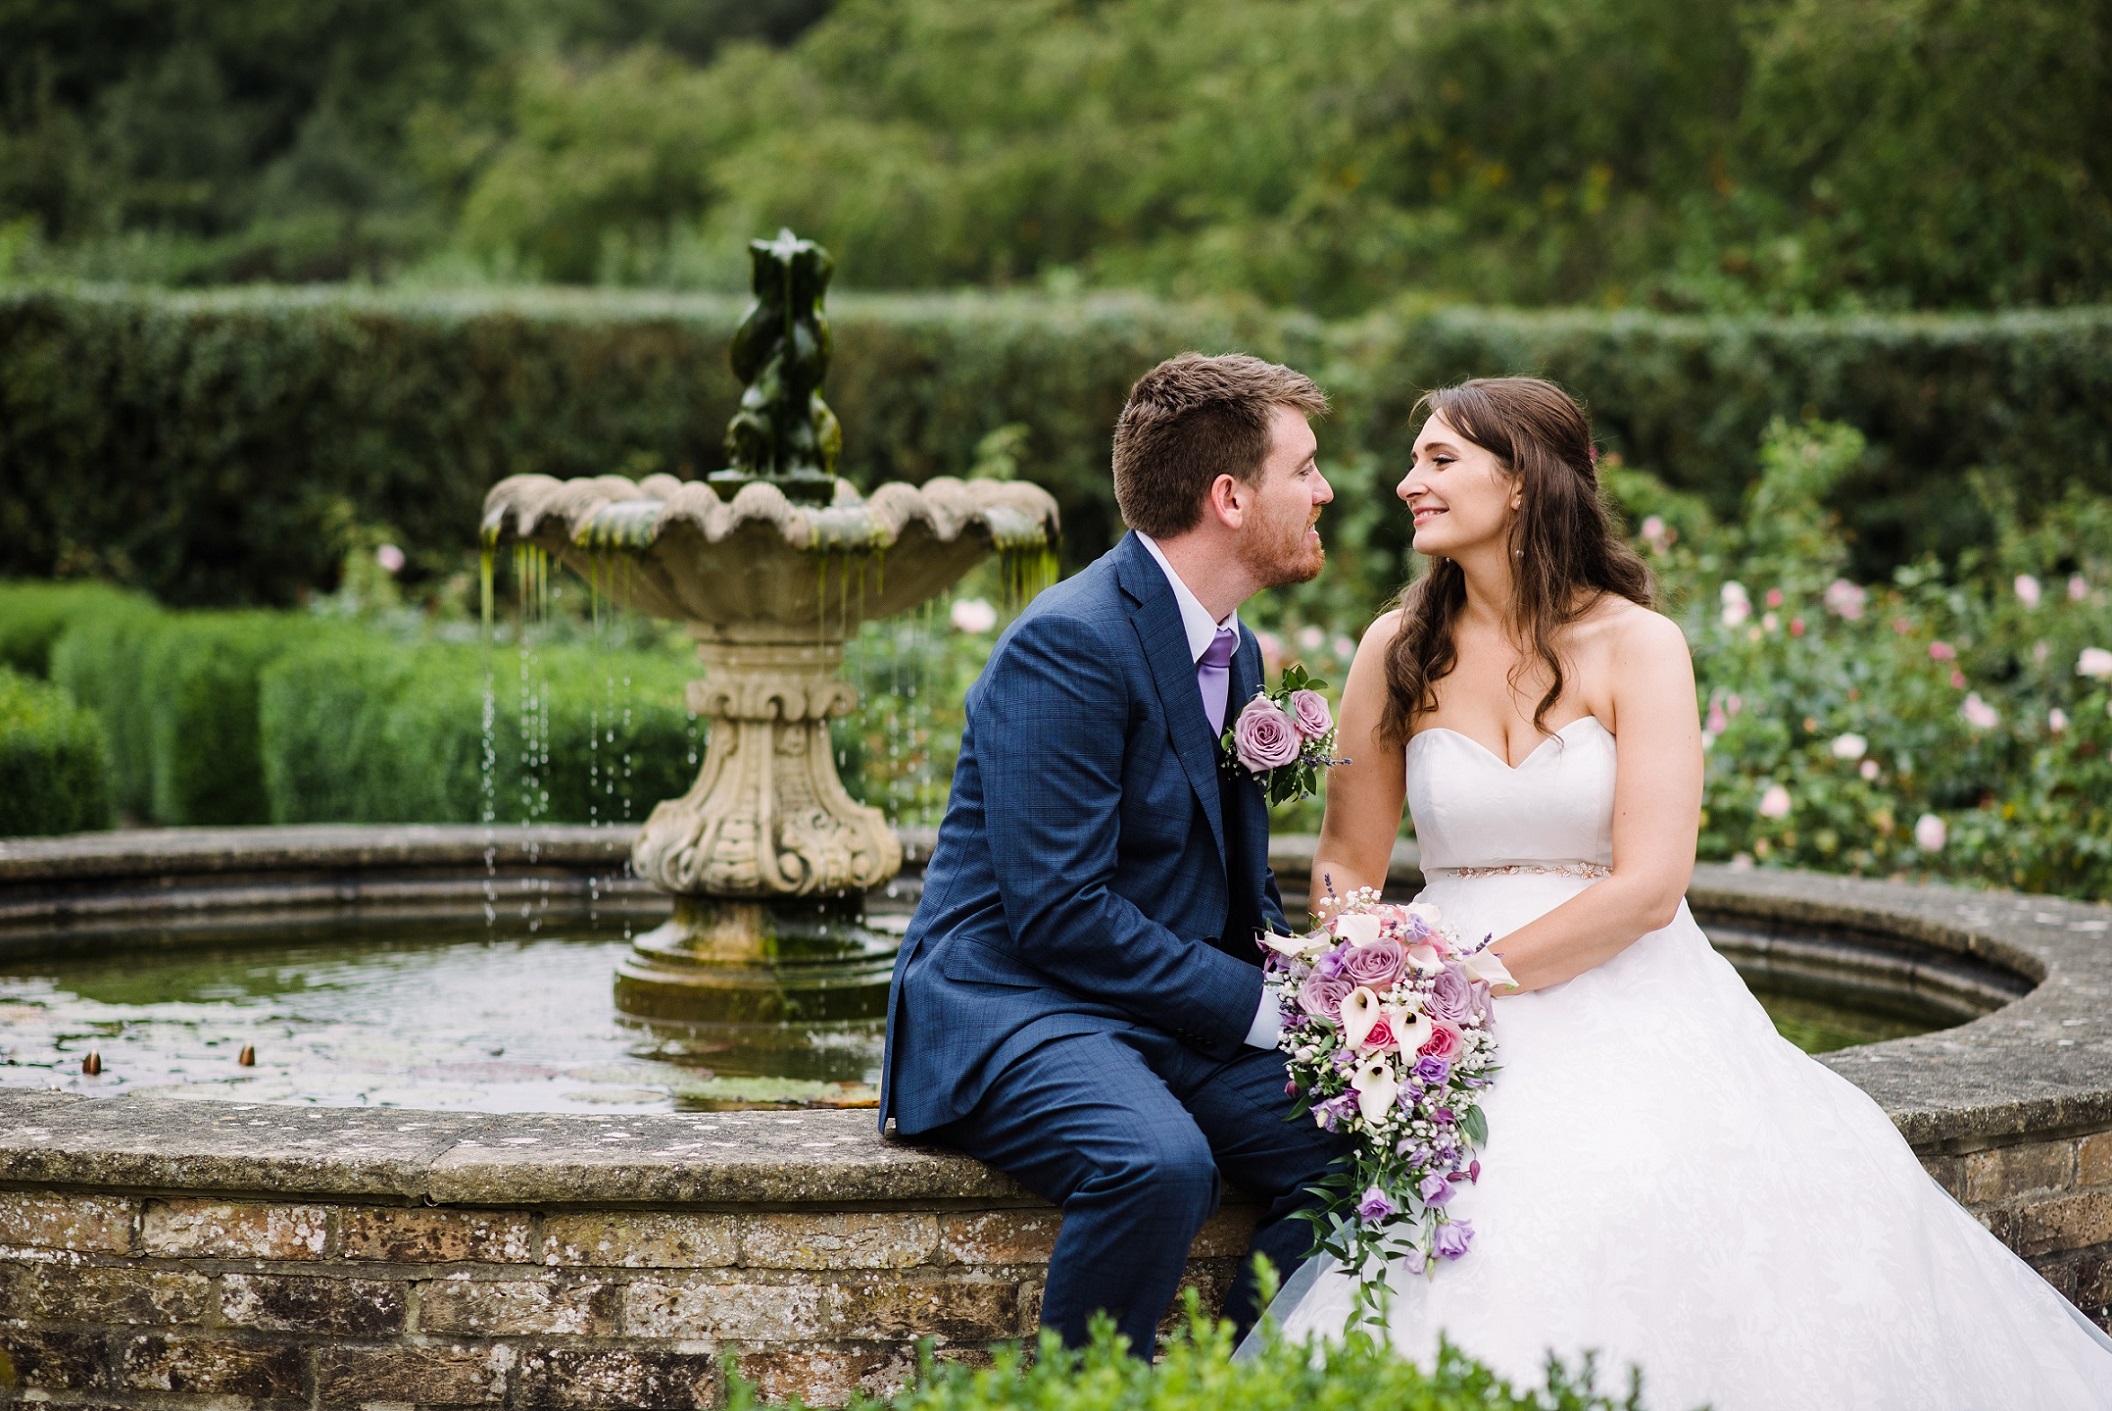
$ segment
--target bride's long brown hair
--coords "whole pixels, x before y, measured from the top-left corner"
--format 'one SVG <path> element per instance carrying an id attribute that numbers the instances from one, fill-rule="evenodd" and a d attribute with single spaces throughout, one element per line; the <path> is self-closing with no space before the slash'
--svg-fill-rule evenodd
<path id="1" fill-rule="evenodd" d="M 1558 632 L 1584 615 L 1603 593 L 1616 595 L 1650 608 L 1655 602 L 1650 572 L 1642 560 L 1620 537 L 1597 475 L 1589 418 L 1575 400 L 1557 385 L 1533 377 L 1477 379 L 1424 394 L 1415 410 L 1442 416 L 1461 437 L 1490 452 L 1518 484 L 1522 502 L 1510 531 L 1515 590 L 1510 627 L 1548 669 L 1552 681 L 1532 715 L 1535 728 L 1546 734 L 1545 717 L 1560 699 L 1566 683 L 1562 657 L 1555 644 Z M 1467 598 L 1464 572 L 1450 559 L 1436 558 L 1399 594 L 1400 624 L 1385 657 L 1388 693 L 1380 734 L 1395 745 L 1406 742 L 1417 716 L 1437 708 L 1436 685 L 1456 666 L 1455 624 Z"/>

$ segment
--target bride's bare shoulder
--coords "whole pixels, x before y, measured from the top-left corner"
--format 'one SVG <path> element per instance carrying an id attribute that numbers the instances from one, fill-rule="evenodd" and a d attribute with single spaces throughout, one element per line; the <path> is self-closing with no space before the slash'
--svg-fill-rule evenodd
<path id="1" fill-rule="evenodd" d="M 1653 659 L 1674 654 L 1683 659 L 1689 654 L 1686 639 L 1678 624 L 1658 611 L 1615 595 L 1605 594 L 1589 607 L 1573 626 L 1579 648 L 1602 651 L 1614 657 Z"/>

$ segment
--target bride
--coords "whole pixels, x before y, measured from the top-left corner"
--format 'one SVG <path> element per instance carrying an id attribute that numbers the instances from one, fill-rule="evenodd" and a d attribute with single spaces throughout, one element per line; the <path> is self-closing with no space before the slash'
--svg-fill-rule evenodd
<path id="1" fill-rule="evenodd" d="M 1430 901 L 1466 936 L 1491 934 L 1519 989 L 1494 1001 L 1502 1071 L 1484 1105 L 1489 1127 L 1480 1176 L 1448 1209 L 1474 1226 L 1471 1252 L 1425 1278 L 1394 1270 L 1388 1328 L 1396 1346 L 1427 1363 L 1441 1333 L 1506 1376 L 1537 1384 L 1549 1354 L 1641 1369 L 1648 1404 L 1662 1408 L 2112 1408 L 2112 1343 L 1932 1182 L 1881 1110 L 1862 1092 L 1782 1039 L 1730 965 L 1713 951 L 1685 906 L 1704 780 L 1692 671 L 1681 630 L 1653 611 L 1647 570 L 1610 530 L 1598 497 L 1590 429 L 1582 409 L 1551 383 L 1505 377 L 1434 392 L 1400 493 L 1431 569 L 1363 637 L 1344 693 L 1339 750 L 1354 761 L 1332 771 L 1312 895 L 1383 885 L 1405 798 L 1415 822 Z M 1291 1336 L 1341 1334 L 1354 1286 L 1340 1271 L 1294 1279 L 1279 1319 Z"/>

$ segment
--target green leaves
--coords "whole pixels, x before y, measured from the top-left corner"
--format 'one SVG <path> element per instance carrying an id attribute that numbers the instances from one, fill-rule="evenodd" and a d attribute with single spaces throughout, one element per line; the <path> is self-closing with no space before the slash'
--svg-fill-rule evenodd
<path id="1" fill-rule="evenodd" d="M 0 837 L 64 833 L 104 828 L 112 822 L 108 753 L 100 720 L 60 687 L 23 676 L 0 665 Z"/>
<path id="2" fill-rule="evenodd" d="M 1386 1338 L 1361 1329 L 1323 1344 L 1287 1339 L 1265 1318 L 1252 1354 L 1233 1359 L 1230 1325 L 1209 1315 L 1192 1288 L 1184 1295 L 1180 1322 L 1161 1342 L 1155 1362 L 1147 1349 L 1129 1349 L 1105 1317 L 1096 1321 L 1088 1347 L 1067 1351 L 1053 1334 L 1044 1333 L 1031 1358 L 1017 1344 L 1000 1344 L 986 1367 L 920 1356 L 917 1383 L 886 1401 L 859 1398 L 856 1411 L 1145 1411 L 1287 1411 L 1291 1408 L 1384 1408 L 1393 1411 L 1641 1411 L 1640 1395 L 1633 1389 L 1624 1397 L 1599 1389 L 1591 1362 L 1573 1369 L 1552 1358 L 1542 1385 L 1512 1385 L 1443 1339 L 1433 1363 L 1423 1368 L 1391 1349 Z M 729 1375 L 728 1406 L 740 1411 L 755 1407 L 754 1389 Z"/>

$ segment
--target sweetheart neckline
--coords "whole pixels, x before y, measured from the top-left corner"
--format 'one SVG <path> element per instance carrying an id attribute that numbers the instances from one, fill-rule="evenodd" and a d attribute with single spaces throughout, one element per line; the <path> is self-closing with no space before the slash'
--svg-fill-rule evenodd
<path id="1" fill-rule="evenodd" d="M 1448 727 L 1436 726 L 1428 727 L 1410 737 L 1410 744 L 1424 736 L 1441 733 L 1453 736 L 1463 741 L 1508 772 L 1515 773 L 1522 771 L 1551 743 L 1564 737 L 1570 730 L 1587 721 L 1597 725 L 1610 740 L 1613 736 L 1593 714 L 1586 714 L 1552 732 L 1531 750 L 1525 758 L 1515 765 L 1510 764 L 1506 759 L 1472 736 Z"/>

